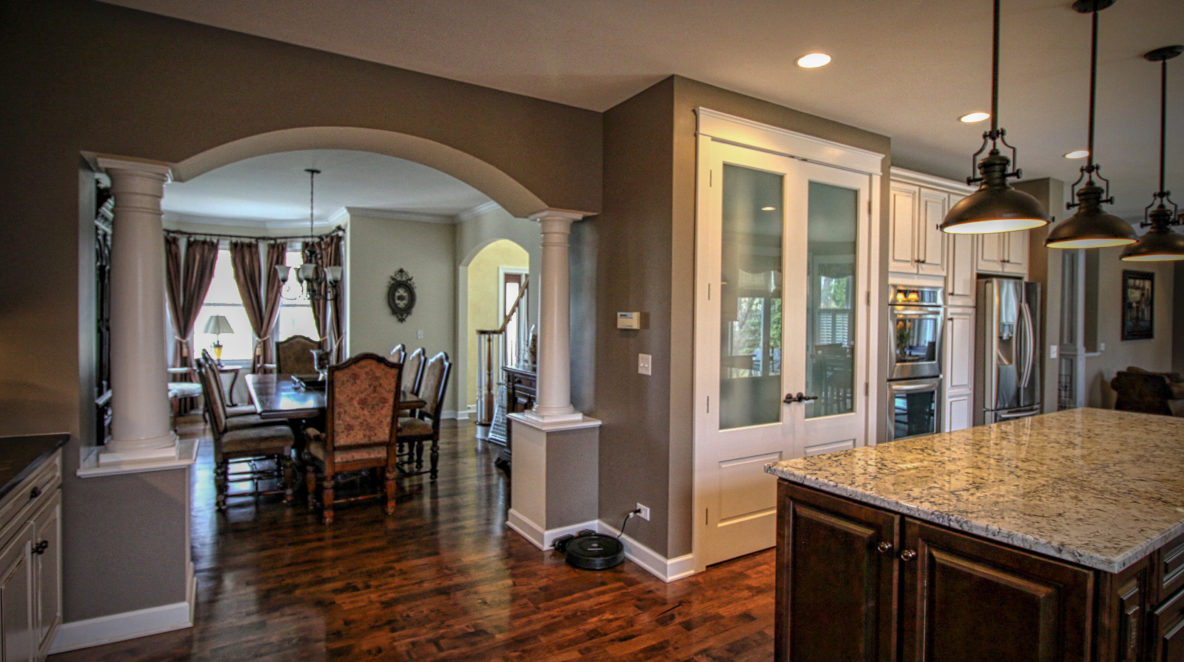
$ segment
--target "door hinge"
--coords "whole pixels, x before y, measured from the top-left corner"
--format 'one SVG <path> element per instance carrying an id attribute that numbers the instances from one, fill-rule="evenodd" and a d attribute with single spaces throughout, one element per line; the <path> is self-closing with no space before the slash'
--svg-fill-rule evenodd
<path id="1" fill-rule="evenodd" d="M 870 395 L 870 387 L 869 382 L 865 382 L 865 397 L 869 397 Z"/>
<path id="2" fill-rule="evenodd" d="M 865 306 L 866 306 L 870 307 L 871 301 L 870 302 L 871 297 L 871 293 L 869 289 L 868 291 L 865 292 Z"/>
<path id="3" fill-rule="evenodd" d="M 710 396 L 706 396 L 706 413 L 710 414 Z"/>
<path id="4" fill-rule="evenodd" d="M 709 188 L 713 186 L 713 170 L 709 169 L 709 180 L 708 184 Z"/>

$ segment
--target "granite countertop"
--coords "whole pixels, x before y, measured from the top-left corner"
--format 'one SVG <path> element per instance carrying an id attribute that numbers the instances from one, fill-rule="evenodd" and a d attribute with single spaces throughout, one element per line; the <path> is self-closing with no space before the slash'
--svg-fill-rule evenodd
<path id="1" fill-rule="evenodd" d="M 1184 531 L 1184 418 L 1087 408 L 1070 410 L 829 454 L 770 463 L 765 471 L 789 481 L 972 534 L 1112 573 L 1121 571 Z"/>
<path id="2" fill-rule="evenodd" d="M 65 433 L 0 437 L 0 499 L 5 496 L 33 471 L 38 463 L 49 456 L 68 441 L 69 435 Z"/>

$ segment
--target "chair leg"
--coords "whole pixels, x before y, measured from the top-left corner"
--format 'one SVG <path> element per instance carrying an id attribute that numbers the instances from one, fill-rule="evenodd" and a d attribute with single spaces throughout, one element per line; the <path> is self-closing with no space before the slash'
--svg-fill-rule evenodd
<path id="1" fill-rule="evenodd" d="M 284 500 L 285 504 L 291 506 L 294 502 L 294 496 L 295 492 L 294 485 L 295 476 L 294 463 L 288 453 L 280 454 L 276 459 L 277 467 L 279 475 L 283 482 L 285 493 Z"/>
<path id="2" fill-rule="evenodd" d="M 385 511 L 386 515 L 392 515 L 395 510 L 395 497 L 396 485 L 395 481 L 396 473 L 396 469 L 392 466 L 386 468 L 385 477 L 385 494 L 386 498 Z"/>
<path id="3" fill-rule="evenodd" d="M 226 507 L 228 483 L 228 477 L 229 463 L 227 459 L 223 458 L 215 467 L 214 475 L 216 492 L 216 509 L 219 511 L 224 511 Z"/>
<path id="4" fill-rule="evenodd" d="M 422 470 L 423 464 L 423 450 L 424 448 L 423 441 L 414 441 L 415 466 L 417 471 Z"/>
<path id="5" fill-rule="evenodd" d="M 323 481 L 322 514 L 323 522 L 326 526 L 332 524 L 333 520 L 334 486 L 333 476 L 326 472 Z"/>
<path id="6" fill-rule="evenodd" d="M 430 479 L 435 480 L 438 475 L 439 445 L 439 442 L 437 438 L 433 438 L 431 441 L 430 460 Z"/>
<path id="7" fill-rule="evenodd" d="M 306 458 L 305 469 L 305 480 L 308 497 L 308 508 L 310 511 L 315 510 L 317 501 L 316 485 L 317 479 L 316 465 L 308 458 Z"/>

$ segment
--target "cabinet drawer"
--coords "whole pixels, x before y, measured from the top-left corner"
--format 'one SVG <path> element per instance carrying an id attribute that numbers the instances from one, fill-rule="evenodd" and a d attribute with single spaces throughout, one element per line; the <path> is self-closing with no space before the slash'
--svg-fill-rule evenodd
<path id="1" fill-rule="evenodd" d="M 1163 546 L 1160 550 L 1157 574 L 1159 585 L 1159 596 L 1164 597 L 1171 595 L 1184 587 L 1184 534 Z"/>
<path id="2" fill-rule="evenodd" d="M 9 539 L 33 510 L 41 507 L 61 485 L 61 451 L 58 450 L 22 481 L 0 501 L 0 544 Z"/>

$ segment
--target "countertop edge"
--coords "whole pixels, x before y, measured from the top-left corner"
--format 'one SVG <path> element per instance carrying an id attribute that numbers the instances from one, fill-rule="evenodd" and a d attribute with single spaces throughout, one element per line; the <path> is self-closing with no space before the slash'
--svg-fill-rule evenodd
<path id="1" fill-rule="evenodd" d="M 765 468 L 766 473 L 795 484 L 813 488 L 862 503 L 880 507 L 890 511 L 982 537 L 988 540 L 1035 552 L 1097 570 L 1116 574 L 1129 567 L 1175 537 L 1184 532 L 1184 521 L 1113 558 L 1105 557 L 1055 544 L 1023 533 L 1000 529 L 957 516 L 939 512 L 880 496 L 866 491 L 800 474 L 795 474 L 776 467 L 776 463 L 768 463 Z"/>
<path id="2" fill-rule="evenodd" d="M 0 500 L 6 496 L 27 477 L 45 460 L 64 446 L 68 442 L 70 437 L 69 433 L 46 433 L 48 434 L 20 435 L 19 438 L 43 438 L 47 440 L 53 439 L 51 445 L 28 463 L 24 468 L 15 475 L 0 488 Z"/>

